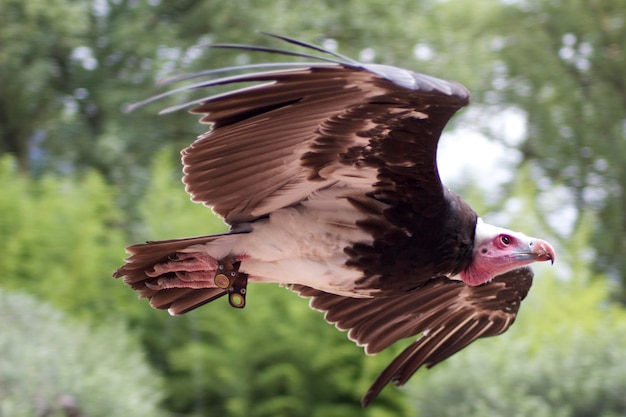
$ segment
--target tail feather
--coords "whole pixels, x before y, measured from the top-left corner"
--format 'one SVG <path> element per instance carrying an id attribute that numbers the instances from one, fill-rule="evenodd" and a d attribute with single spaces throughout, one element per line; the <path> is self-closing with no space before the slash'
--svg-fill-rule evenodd
<path id="1" fill-rule="evenodd" d="M 161 309 L 167 309 L 171 315 L 180 315 L 186 313 L 227 294 L 225 290 L 217 288 L 196 289 L 180 288 L 175 288 L 157 291 L 150 299 L 150 303 L 154 308 Z"/>
<path id="2" fill-rule="evenodd" d="M 171 262 L 178 254 L 193 245 L 205 244 L 227 234 L 148 242 L 127 247 L 126 250 L 130 255 L 125 261 L 124 265 L 114 272 L 113 277 L 118 278 L 124 278 L 124 282 L 140 293 L 140 297 L 150 299 L 150 304 L 157 309 L 168 309 L 171 314 L 175 315 L 184 313 L 194 309 L 226 294 L 225 290 L 218 288 L 159 288 L 149 284 L 153 283 L 157 278 L 147 275 L 148 271 L 153 271 L 155 265 Z M 175 273 L 163 275 L 162 277 L 175 276 Z"/>

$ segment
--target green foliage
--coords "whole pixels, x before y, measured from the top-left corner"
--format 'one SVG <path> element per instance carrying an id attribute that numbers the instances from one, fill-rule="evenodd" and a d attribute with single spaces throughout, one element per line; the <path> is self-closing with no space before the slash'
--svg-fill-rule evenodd
<path id="1" fill-rule="evenodd" d="M 413 392 L 419 417 L 438 416 L 493 416 L 582 417 L 587 416 L 610 417 L 626 414 L 626 403 L 623 394 L 626 390 L 626 351 L 622 348 L 626 343 L 626 313 L 605 304 L 606 292 L 600 285 L 582 286 L 574 282 L 561 282 L 551 274 L 542 274 L 522 307 L 521 316 L 507 334 L 488 340 L 480 341 L 418 379 Z"/>
<path id="2" fill-rule="evenodd" d="M 623 156 L 626 152 L 626 132 L 624 125 L 626 86 L 623 75 L 626 71 L 626 60 L 623 53 L 623 41 L 626 37 L 626 25 L 620 16 L 624 7 L 624 0 L 610 0 L 599 2 L 538 0 L 531 3 L 512 2 L 484 21 L 485 39 L 498 45 L 493 54 L 497 61 L 490 79 L 497 79 L 497 84 L 487 92 L 491 104 L 513 106 L 524 112 L 528 125 L 528 133 L 521 145 L 524 160 L 540 168 L 545 191 L 551 192 L 550 183 L 566 186 L 573 206 L 580 217 L 589 210 L 599 212 L 598 222 L 593 238 L 593 245 L 597 251 L 596 269 L 614 275 L 626 289 L 626 242 L 623 238 L 626 228 L 626 167 Z M 626 301 L 626 291 L 618 297 Z"/>
<path id="3" fill-rule="evenodd" d="M 588 406 L 603 415 L 624 414 L 610 388 L 624 391 L 620 353 L 614 349 L 623 343 L 623 314 L 602 303 L 608 293 L 601 283 L 607 276 L 593 272 L 591 267 L 625 278 L 626 180 L 623 117 L 625 105 L 622 0 L 595 2 L 541 0 L 526 2 L 404 0 L 390 3 L 373 0 L 339 2 L 299 0 L 253 1 L 101 1 L 93 2 L 0 0 L 0 152 L 16 158 L 0 158 L 0 277 L 3 288 L 26 290 L 74 316 L 96 322 L 105 317 L 128 321 L 145 346 L 150 362 L 168 377 L 167 407 L 191 415 L 356 415 L 358 398 L 392 355 L 388 352 L 370 359 L 287 290 L 265 287 L 251 288 L 248 309 L 235 312 L 219 301 L 187 316 L 174 318 L 152 309 L 121 283 L 109 277 L 124 255 L 122 248 L 130 242 L 221 232 L 225 226 L 204 207 L 189 202 L 180 182 L 181 172 L 168 149 L 181 149 L 208 127 L 194 124 L 197 118 L 182 112 L 156 118 L 155 111 L 191 97 L 185 93 L 126 115 L 123 106 L 156 93 L 154 81 L 167 75 L 266 59 L 286 59 L 207 49 L 210 42 L 242 42 L 284 46 L 254 32 L 265 30 L 319 43 L 334 39 L 342 53 L 459 80 L 471 88 L 477 109 L 487 109 L 485 118 L 464 118 L 493 136 L 492 116 L 503 108 L 517 108 L 529 123 L 521 148 L 526 167 L 509 190 L 511 200 L 487 203 L 478 192 L 473 202 L 481 213 L 505 206 L 504 224 L 544 237 L 559 236 L 559 275 L 550 279 L 545 267 L 538 267 L 538 281 L 523 305 L 521 318 L 507 335 L 478 343 L 431 372 L 420 372 L 417 407 L 423 415 L 431 398 L 462 415 L 529 415 L 531 410 L 569 416 Z M 556 186 L 565 186 L 576 213 L 573 232 L 559 235 L 546 217 L 529 216 L 539 206 L 545 212 L 544 196 Z M 407 415 L 410 411 L 399 391 L 389 388 L 365 415 Z M 463 402 L 458 408 L 456 396 L 441 396 L 448 386 Z M 556 401 L 575 405 L 559 409 Z"/>
<path id="4" fill-rule="evenodd" d="M 54 130 L 53 121 L 60 116 L 59 90 L 63 87 L 58 83 L 59 73 L 65 69 L 59 66 L 54 57 L 65 56 L 68 61 L 72 48 L 78 46 L 80 34 L 87 26 L 85 15 L 88 4 L 63 0 L 22 2 L 13 0 L 0 0 L 0 28 L 0 63 L 0 84 L 2 88 L 0 95 L 0 153 L 10 152 L 17 156 L 20 164 L 27 165 L 29 142 L 37 131 L 42 134 L 44 129 Z"/>
<path id="5" fill-rule="evenodd" d="M 212 214 L 210 209 L 201 204 L 192 203 L 181 180 L 183 174 L 178 151 L 175 164 L 170 150 L 166 148 L 156 154 L 151 167 L 151 180 L 146 190 L 146 194 L 138 205 L 138 212 L 144 226 L 142 233 L 142 238 L 152 240 L 157 239 L 161 240 L 186 236 L 191 236 L 224 232 L 227 231 L 227 225 L 217 216 Z"/>
<path id="6" fill-rule="evenodd" d="M 134 299 L 112 280 L 105 279 L 111 275 L 111 267 L 121 261 L 126 240 L 121 230 L 115 227 L 122 221 L 121 211 L 115 205 L 116 192 L 114 188 L 104 183 L 101 177 L 92 171 L 79 178 L 47 176 L 37 181 L 30 180 L 17 172 L 13 158 L 0 158 L 0 209 L 0 235 L 7 237 L 0 240 L 0 269 L 2 277 L 2 285 L 6 288 L 18 288 L 39 296 L 64 310 L 80 315 L 94 317 L 103 317 L 124 310 L 119 299 Z"/>
<path id="7" fill-rule="evenodd" d="M 191 342 L 170 349 L 174 406 L 182 410 L 194 403 L 198 415 L 257 416 L 321 416 L 360 415 L 372 416 L 409 415 L 409 409 L 401 393 L 388 390 L 369 410 L 361 411 L 360 398 L 378 373 L 391 358 L 390 351 L 377 357 L 368 357 L 343 334 L 325 323 L 320 313 L 308 309 L 307 302 L 286 290 L 272 286 L 256 285 L 249 288 L 249 304 L 241 311 L 231 309 L 223 299 L 190 314 L 194 323 Z"/>
<path id="8" fill-rule="evenodd" d="M 132 416 L 158 417 L 161 413 L 159 403 L 162 398 L 162 381 L 149 366 L 138 342 L 119 324 L 105 324 L 95 329 L 79 323 L 43 302 L 25 294 L 0 291 L 0 320 L 3 324 L 0 335 L 0 416 L 44 416 L 57 417 L 81 414 L 93 417 Z M 69 413 L 73 407 L 77 408 L 78 414 Z"/>

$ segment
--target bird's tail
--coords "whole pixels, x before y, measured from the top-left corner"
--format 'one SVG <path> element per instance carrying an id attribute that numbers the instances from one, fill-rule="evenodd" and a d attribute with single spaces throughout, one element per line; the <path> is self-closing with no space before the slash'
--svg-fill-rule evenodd
<path id="1" fill-rule="evenodd" d="M 173 315 L 183 314 L 227 294 L 232 305 L 240 308 L 245 305 L 245 287 L 247 283 L 247 276 L 238 273 L 239 258 L 235 256 L 228 256 L 218 259 L 210 255 L 204 248 L 215 244 L 227 247 L 232 247 L 232 240 L 237 238 L 237 234 L 222 234 L 189 238 L 149 242 L 125 248 L 130 255 L 122 266 L 112 275 L 116 278 L 124 277 L 124 282 L 140 293 L 140 297 L 150 299 L 150 304 L 157 309 L 166 309 Z"/>

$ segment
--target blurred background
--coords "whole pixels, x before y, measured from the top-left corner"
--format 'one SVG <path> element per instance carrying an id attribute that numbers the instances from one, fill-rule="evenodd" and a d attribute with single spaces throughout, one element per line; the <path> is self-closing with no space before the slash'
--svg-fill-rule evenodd
<path id="1" fill-rule="evenodd" d="M 292 1 L 0 0 L 0 416 L 7 416 L 190 416 L 252 417 L 345 416 L 573 416 L 626 416 L 626 0 L 412 0 Z M 504 336 L 479 341 L 432 370 L 420 370 L 404 388 L 390 387 L 365 411 L 358 401 L 373 379 L 408 342 L 370 358 L 293 293 L 273 286 L 252 286 L 246 310 L 236 311 L 220 300 L 180 318 L 155 310 L 111 274 L 125 258 L 124 247 L 132 243 L 224 231 L 224 225 L 206 208 L 190 202 L 181 183 L 179 151 L 206 129 L 185 111 L 158 117 L 158 110 L 194 97 L 186 92 L 125 114 L 124 106 L 162 91 L 156 81 L 173 75 L 223 66 L 287 58 L 207 48 L 212 43 L 238 42 L 282 47 L 286 46 L 257 32 L 268 31 L 316 43 L 364 61 L 395 65 L 464 83 L 473 94 L 473 104 L 454 119 L 442 140 L 440 159 L 444 180 L 490 222 L 545 238 L 558 248 L 555 266 L 537 265 L 534 287 L 523 305 L 517 322 Z"/>

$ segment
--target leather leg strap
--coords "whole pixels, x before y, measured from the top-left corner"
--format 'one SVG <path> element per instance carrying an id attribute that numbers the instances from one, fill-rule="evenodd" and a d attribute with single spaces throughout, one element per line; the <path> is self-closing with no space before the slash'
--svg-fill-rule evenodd
<path id="1" fill-rule="evenodd" d="M 233 284 L 239 274 L 238 270 L 240 265 L 240 262 L 233 263 L 230 258 L 225 258 L 217 261 L 216 273 L 214 277 L 214 283 L 218 288 L 225 289 L 229 289 Z"/>
<path id="2" fill-rule="evenodd" d="M 247 289 L 248 275 L 244 273 L 239 272 L 241 261 L 235 261 L 234 263 L 232 258 L 225 258 L 217 261 L 217 267 L 214 279 L 214 284 L 219 288 L 227 290 L 230 305 L 235 308 L 244 308 Z"/>
<path id="3" fill-rule="evenodd" d="M 244 308 L 246 303 L 246 295 L 247 289 L 248 275 L 244 273 L 239 273 L 237 278 L 232 286 L 228 289 L 228 299 L 231 306 L 235 308 Z"/>

